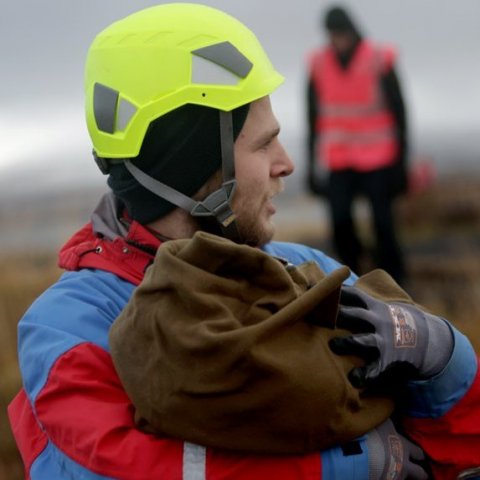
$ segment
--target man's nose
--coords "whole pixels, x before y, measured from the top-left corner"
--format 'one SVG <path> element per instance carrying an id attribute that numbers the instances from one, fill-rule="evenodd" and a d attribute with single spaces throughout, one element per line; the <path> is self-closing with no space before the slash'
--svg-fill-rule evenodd
<path id="1" fill-rule="evenodd" d="M 272 176 L 279 177 L 283 177 L 288 176 L 294 172 L 294 166 L 293 162 L 283 146 L 279 141 L 278 143 L 278 151 L 274 163 L 272 167 Z"/>

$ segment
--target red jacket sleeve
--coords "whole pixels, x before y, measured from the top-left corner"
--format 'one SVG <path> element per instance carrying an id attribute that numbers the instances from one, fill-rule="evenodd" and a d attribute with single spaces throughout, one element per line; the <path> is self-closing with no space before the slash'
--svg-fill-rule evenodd
<path id="1" fill-rule="evenodd" d="M 463 397 L 445 414 L 436 418 L 417 418 L 409 417 L 405 419 L 405 425 L 411 438 L 422 447 L 431 460 L 432 470 L 435 479 L 446 480 L 455 479 L 461 471 L 476 466 L 480 466 L 480 369 L 478 368 L 472 385 Z"/>

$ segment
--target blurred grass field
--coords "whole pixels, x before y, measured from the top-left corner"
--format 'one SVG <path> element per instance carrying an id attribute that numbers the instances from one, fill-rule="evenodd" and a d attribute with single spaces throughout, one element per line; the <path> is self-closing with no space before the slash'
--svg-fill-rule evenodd
<path id="1" fill-rule="evenodd" d="M 477 351 L 480 352 L 480 180 L 473 178 L 450 178 L 438 182 L 427 190 L 402 200 L 397 206 L 401 240 L 404 246 L 409 277 L 407 289 L 414 299 L 434 312 L 452 320 L 458 327 L 468 335 Z M 12 255 L 0 255 L 1 274 L 0 281 L 0 480 L 17 480 L 23 478 L 23 469 L 10 430 L 6 414 L 6 407 L 20 387 L 21 383 L 18 370 L 16 348 L 16 329 L 19 318 L 34 299 L 59 276 L 60 271 L 56 266 L 56 254 L 52 251 L 31 251 Z M 309 219 L 300 228 L 297 223 L 294 228 L 287 223 L 279 225 L 278 238 L 290 241 L 299 241 L 331 252 L 325 228 L 314 219 Z M 368 225 L 361 225 L 362 236 L 366 244 L 370 242 Z M 368 256 L 364 263 L 367 271 L 370 267 Z"/>
<path id="2" fill-rule="evenodd" d="M 19 389 L 21 383 L 18 369 L 16 347 L 16 329 L 18 320 L 33 300 L 50 284 L 58 277 L 60 271 L 56 267 L 56 260 L 54 254 L 49 252 L 30 252 L 21 255 L 3 256 L 0 260 L 1 267 L 0 284 L 0 435 L 0 480 L 15 480 L 23 478 L 23 468 L 12 437 L 6 414 L 7 405 Z"/>

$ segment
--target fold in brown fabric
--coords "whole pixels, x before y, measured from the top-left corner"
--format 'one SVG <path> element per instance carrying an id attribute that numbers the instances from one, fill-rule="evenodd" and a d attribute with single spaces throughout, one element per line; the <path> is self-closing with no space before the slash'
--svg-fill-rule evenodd
<path id="1" fill-rule="evenodd" d="M 351 386 L 346 374 L 362 362 L 354 357 L 335 356 L 327 346 L 330 338 L 348 333 L 335 327 L 340 288 L 350 272 L 345 266 L 326 276 L 313 261 L 297 267 L 289 266 L 260 250 L 199 231 L 192 239 L 169 241 L 162 245 L 144 279 L 111 329 L 109 339 L 113 361 L 123 384 L 134 405 L 137 425 L 145 431 L 178 438 L 202 445 L 256 453 L 303 453 L 327 448 L 353 439 L 377 426 L 393 412 L 392 399 L 367 395 Z M 379 278 L 363 279 L 360 285 L 375 292 L 387 282 L 389 294 L 401 296 L 400 290 L 385 273 Z"/>

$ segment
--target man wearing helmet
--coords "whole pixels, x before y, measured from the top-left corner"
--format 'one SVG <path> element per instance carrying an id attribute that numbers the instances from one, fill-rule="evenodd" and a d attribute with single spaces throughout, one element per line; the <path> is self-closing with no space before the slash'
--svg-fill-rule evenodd
<path id="1" fill-rule="evenodd" d="M 24 387 L 9 407 L 11 424 L 25 464 L 28 479 L 82 478 L 87 479 L 170 479 L 343 478 L 347 479 L 426 478 L 425 470 L 415 463 L 423 456 L 416 447 L 398 433 L 389 421 L 348 445 L 334 446 L 321 452 L 292 456 L 259 456 L 213 450 L 186 442 L 144 433 L 135 426 L 132 404 L 116 374 L 109 351 L 108 332 L 152 263 L 158 248 L 165 240 L 188 238 L 201 229 L 262 250 L 296 265 L 311 260 L 328 273 L 340 266 L 321 252 L 299 245 L 273 242 L 275 209 L 272 198 L 283 189 L 283 177 L 293 172 L 293 165 L 278 139 L 279 126 L 273 114 L 268 96 L 280 85 L 282 78 L 272 67 L 259 42 L 245 26 L 218 10 L 194 4 L 168 4 L 143 10 L 111 25 L 95 39 L 88 55 L 85 80 L 87 121 L 97 163 L 107 177 L 112 192 L 104 196 L 92 216 L 91 221 L 71 238 L 60 252 L 60 264 L 67 272 L 31 306 L 19 325 L 19 355 Z M 418 400 L 408 427 L 418 432 L 415 438 L 449 479 L 460 469 L 478 464 L 480 412 L 472 408 L 480 395 L 477 361 L 468 341 L 446 323 L 440 323 L 440 337 L 446 341 L 429 377 L 410 385 Z M 375 326 L 382 326 L 382 302 L 371 305 Z M 448 456 L 440 443 L 447 437 L 450 442 Z M 394 356 L 381 363 L 385 369 L 396 360 Z M 428 350 L 429 338 L 418 343 Z M 353 274 L 345 283 L 350 284 L 357 278 Z"/>
<path id="2" fill-rule="evenodd" d="M 235 163 L 235 194 L 230 202 L 236 218 L 231 220 L 236 228 L 224 232 L 225 236 L 253 246 L 264 245 L 272 239 L 274 231 L 273 218 L 275 208 L 272 202 L 273 197 L 283 190 L 283 177 L 289 175 L 293 170 L 293 165 L 278 138 L 280 127 L 272 111 L 269 97 L 264 97 L 246 106 L 233 111 L 233 132 L 236 138 L 234 149 L 234 157 L 242 160 Z M 181 237 L 190 237 L 199 228 L 222 233 L 223 224 L 216 225 L 209 216 L 192 216 L 187 210 L 177 209 L 149 223 L 150 228 L 161 233 L 165 238 L 179 238 L 178 226 L 183 230 Z M 222 178 L 218 169 L 221 165 L 216 165 L 217 170 L 200 188 L 196 196 L 204 199 L 221 188 Z M 201 153 L 192 152 L 192 162 L 203 161 L 203 164 L 214 163 L 208 158 L 201 159 Z M 219 123 L 213 114 L 217 113 L 212 110 L 209 114 L 209 123 L 215 125 Z M 244 123 L 240 132 L 237 126 L 237 118 Z M 201 107 L 190 107 L 191 113 L 201 111 Z M 116 178 L 111 177 L 109 181 L 115 190 Z M 218 143 L 218 135 L 211 131 L 211 135 Z M 249 122 L 244 121 L 248 111 Z M 218 153 L 208 152 L 218 158 Z M 194 179 L 197 183 L 203 180 Z M 138 183 L 136 188 L 142 188 Z"/>

